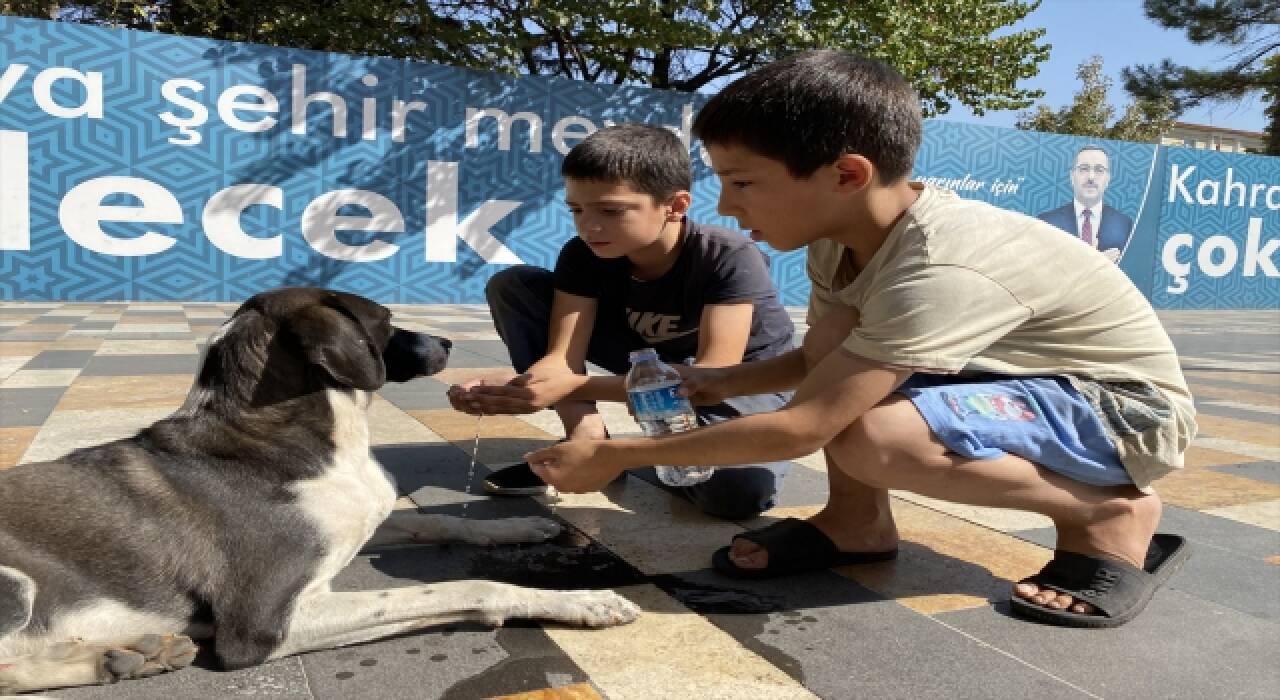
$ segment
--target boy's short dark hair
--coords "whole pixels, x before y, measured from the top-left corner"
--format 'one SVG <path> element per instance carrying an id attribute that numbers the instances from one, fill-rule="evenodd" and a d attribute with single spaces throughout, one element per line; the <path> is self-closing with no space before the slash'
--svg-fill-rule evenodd
<path id="1" fill-rule="evenodd" d="M 799 53 L 762 67 L 737 80 L 709 100 L 699 112 L 693 124 L 693 134 L 708 144 L 740 146 L 785 164 L 792 176 L 806 177 L 846 153 L 860 154 L 875 164 L 883 181 L 891 182 L 910 174 L 922 135 L 921 107 L 917 93 L 896 70 L 884 63 L 842 51 L 820 50 Z"/>
<path id="2" fill-rule="evenodd" d="M 679 191 L 688 191 L 692 185 L 691 165 L 688 150 L 677 136 L 666 128 L 643 124 L 621 124 L 600 129 L 570 150 L 562 163 L 561 173 L 565 178 L 609 182 L 625 182 L 636 190 L 650 195 L 659 203 Z"/>

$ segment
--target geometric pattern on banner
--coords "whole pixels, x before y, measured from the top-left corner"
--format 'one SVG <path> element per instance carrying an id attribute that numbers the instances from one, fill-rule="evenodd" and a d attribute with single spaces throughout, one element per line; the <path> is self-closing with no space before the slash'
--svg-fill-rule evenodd
<path id="1" fill-rule="evenodd" d="M 569 146 L 605 123 L 639 121 L 669 126 L 686 138 L 693 115 L 708 96 L 540 77 L 518 77 L 387 58 L 352 56 L 0 16 L 0 68 L 28 66 L 0 107 L 0 130 L 26 134 L 30 249 L 0 250 L 0 299 L 239 301 L 270 286 L 319 285 L 354 291 L 387 303 L 478 303 L 505 250 L 527 264 L 550 266 L 575 229 L 563 203 L 558 143 Z M 1276 185 L 1280 159 L 1174 149 L 930 120 L 913 174 L 972 198 L 1035 216 L 1072 201 L 1068 170 L 1078 149 L 1087 142 L 1103 146 L 1110 156 L 1112 176 L 1104 201 L 1137 222 L 1119 265 L 1158 306 L 1167 308 L 1274 307 L 1280 304 L 1280 285 L 1256 259 L 1277 236 L 1277 209 L 1262 207 L 1224 207 L 1170 199 L 1170 165 L 1197 167 L 1197 176 Z M 163 251 L 136 256 L 76 242 L 95 226 L 92 210 L 99 205 L 139 210 L 138 183 L 157 188 L 181 210 L 177 221 L 102 221 L 100 236 L 128 248 L 149 231 L 170 243 Z M 41 71 L 63 68 L 102 76 L 103 118 L 58 118 L 43 110 L 32 87 Z M 806 305 L 809 291 L 803 252 L 768 251 L 774 281 L 786 305 Z M 716 214 L 717 181 L 695 144 L 692 218 L 736 229 L 736 222 Z M 133 178 L 127 190 L 62 210 L 68 192 L 103 178 Z M 267 196 L 255 203 L 208 204 L 230 188 L 245 185 L 280 194 L 278 207 Z M 85 91 L 72 79 L 53 80 L 49 99 L 65 109 L 85 102 Z M 388 252 L 377 260 L 338 259 L 320 252 L 304 235 L 304 224 L 328 250 Z M 226 252 L 205 220 L 207 204 L 222 232 L 265 259 Z M 1229 239 L 1239 259 L 1233 268 L 1210 256 L 1207 273 L 1193 260 L 1207 243 L 1223 256 Z M 1192 259 L 1185 292 L 1170 293 L 1178 265 Z M 13 199 L 0 194 L 0 227 L 14 226 Z M 1175 250 L 1171 272 L 1161 255 L 1184 240 L 1179 233 L 1191 233 L 1194 244 Z M 0 163 L 0 183 L 18 173 L 19 158 Z M 299 105 L 301 133 L 294 133 L 294 91 L 311 102 Z M 381 207 L 381 231 L 359 230 L 374 212 Z M 1247 240 L 1250 217 L 1262 220 L 1259 240 Z M 257 132 L 233 127 L 267 120 L 276 122 Z M 346 107 L 341 121 L 326 101 L 330 95 Z M 467 125 L 469 108 L 494 115 Z M 348 221 L 324 232 L 327 216 Z M 0 242 L 17 234 L 0 228 Z M 409 106 L 393 117 L 396 102 Z M 392 138 L 398 123 L 404 138 Z"/>

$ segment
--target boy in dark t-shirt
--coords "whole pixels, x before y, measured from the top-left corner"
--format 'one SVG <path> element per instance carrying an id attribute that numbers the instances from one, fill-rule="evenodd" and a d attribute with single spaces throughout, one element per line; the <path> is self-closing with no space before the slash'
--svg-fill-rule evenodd
<path id="1" fill-rule="evenodd" d="M 567 200 L 579 235 L 562 246 L 554 272 L 531 266 L 516 266 L 496 274 L 485 289 L 491 312 L 518 377 L 477 380 L 450 387 L 448 396 L 454 408 L 472 414 L 524 414 L 550 407 L 558 412 L 569 440 L 607 437 L 595 400 L 626 401 L 623 377 L 629 368 L 629 351 L 652 346 L 667 363 L 714 367 L 770 358 L 792 350 L 793 327 L 769 278 L 767 260 L 750 240 L 737 233 L 688 221 L 691 178 L 688 151 L 675 135 L 661 127 L 631 124 L 603 128 L 569 151 L 562 166 Z M 740 520 L 770 508 L 788 465 L 787 461 L 719 468 L 708 482 L 675 489 L 709 514 Z M 700 425 L 781 408 L 790 398 L 790 392 L 735 397 L 717 405 L 696 407 Z M 547 487 L 524 462 L 496 471 L 485 482 L 486 491 L 499 495 L 545 494 Z M 616 376 L 586 376 L 587 361 Z"/>

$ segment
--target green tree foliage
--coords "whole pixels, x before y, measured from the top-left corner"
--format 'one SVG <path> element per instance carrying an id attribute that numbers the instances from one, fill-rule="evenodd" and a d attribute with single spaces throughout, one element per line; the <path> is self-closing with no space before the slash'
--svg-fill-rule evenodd
<path id="1" fill-rule="evenodd" d="M 1225 66 L 1217 69 L 1200 69 L 1184 66 L 1167 59 L 1156 65 L 1139 65 L 1123 71 L 1126 90 L 1139 99 L 1168 99 L 1177 115 L 1206 101 L 1234 101 L 1259 92 L 1268 106 L 1265 112 L 1269 120 L 1266 130 L 1269 137 L 1267 153 L 1280 156 L 1280 111 L 1277 107 L 1280 75 L 1280 0 L 1144 0 L 1146 15 L 1166 28 L 1183 29 L 1191 41 L 1198 44 L 1220 44 L 1230 48 Z"/>
<path id="2" fill-rule="evenodd" d="M 1075 94 L 1072 103 L 1055 111 L 1046 105 L 1038 105 L 1033 111 L 1021 114 L 1015 125 L 1020 129 L 1142 142 L 1158 142 L 1161 135 L 1172 126 L 1173 115 L 1170 103 L 1164 99 L 1139 99 L 1128 105 L 1119 119 L 1111 124 L 1116 111 L 1110 104 L 1107 97 L 1112 80 L 1103 74 L 1103 59 L 1096 55 L 1081 63 L 1076 73 L 1083 87 Z"/>
<path id="3" fill-rule="evenodd" d="M 417 59 L 491 71 L 554 76 L 616 84 L 636 84 L 681 91 L 697 91 L 792 52 L 817 47 L 849 49 L 887 61 L 899 69 L 919 90 L 926 114 L 946 113 L 951 103 L 961 103 L 977 113 L 1027 107 L 1043 92 L 1018 88 L 1019 81 L 1034 76 L 1049 53 L 1041 29 L 1006 30 L 1038 7 L 1040 0 L 799 0 L 363 0 L 355 3 L 326 0 L 102 0 L 56 3 L 40 0 L 7 0 L 7 13 L 172 33 L 313 49 Z"/>

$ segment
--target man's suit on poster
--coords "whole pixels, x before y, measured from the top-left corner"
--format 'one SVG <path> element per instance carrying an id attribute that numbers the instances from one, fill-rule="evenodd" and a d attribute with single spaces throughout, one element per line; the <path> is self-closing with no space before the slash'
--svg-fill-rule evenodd
<path id="1" fill-rule="evenodd" d="M 1114 248 L 1123 250 L 1131 233 L 1133 221 L 1126 215 L 1104 203 L 1101 218 L 1101 231 L 1095 231 L 1098 241 L 1097 249 L 1106 250 Z M 1074 203 L 1069 203 L 1061 207 L 1041 213 L 1038 218 L 1080 238 Z"/>

